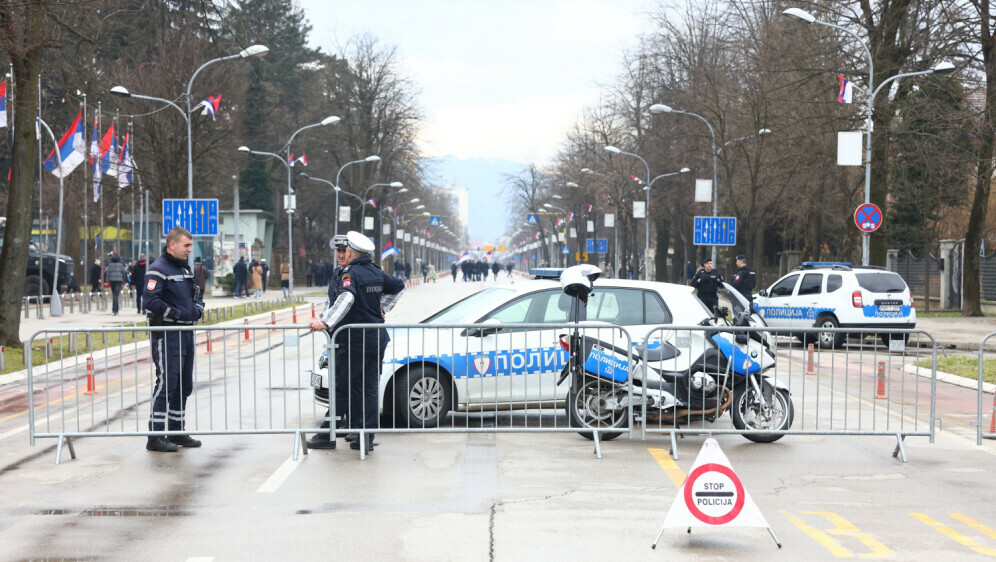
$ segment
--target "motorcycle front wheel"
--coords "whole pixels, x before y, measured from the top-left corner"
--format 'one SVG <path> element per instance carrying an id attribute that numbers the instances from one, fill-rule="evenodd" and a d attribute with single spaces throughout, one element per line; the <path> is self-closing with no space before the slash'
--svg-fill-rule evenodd
<path id="1" fill-rule="evenodd" d="M 570 426 L 576 428 L 585 428 L 608 429 L 621 428 L 626 425 L 627 413 L 627 408 L 613 408 L 611 404 L 618 404 L 625 396 L 625 390 L 617 385 L 605 380 L 596 378 L 588 378 L 578 391 L 569 391 L 566 409 L 569 420 Z M 616 432 L 600 432 L 601 440 L 608 441 L 620 436 L 623 432 Z M 579 434 L 588 439 L 593 439 L 593 432 L 579 431 Z"/>
<path id="2" fill-rule="evenodd" d="M 794 409 L 791 398 L 786 390 L 774 390 L 767 381 L 760 381 L 762 395 L 767 394 L 773 398 L 766 406 L 762 396 L 758 394 L 754 386 L 750 382 L 737 385 L 731 407 L 731 414 L 734 427 L 739 430 L 788 430 L 791 426 L 794 415 Z M 746 433 L 742 435 L 747 439 L 759 443 L 770 443 L 782 438 L 782 434 Z"/>

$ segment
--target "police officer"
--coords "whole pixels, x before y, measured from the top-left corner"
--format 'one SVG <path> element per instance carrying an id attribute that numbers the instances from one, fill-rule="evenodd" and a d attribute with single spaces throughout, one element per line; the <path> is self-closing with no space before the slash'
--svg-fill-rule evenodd
<path id="1" fill-rule="evenodd" d="M 370 254 L 376 248 L 370 239 L 358 232 L 351 231 L 346 234 L 347 246 L 345 254 L 347 264 L 342 270 L 337 284 L 339 289 L 333 300 L 332 287 L 330 286 L 330 307 L 323 312 L 320 320 L 314 320 L 308 325 L 312 331 L 333 330 L 343 325 L 383 323 L 383 316 L 394 307 L 404 291 L 404 283 L 382 271 L 371 259 Z M 386 329 L 343 330 L 336 338 L 335 345 L 345 349 L 349 388 L 349 427 L 353 429 L 371 429 L 377 427 L 380 366 L 389 339 Z M 346 436 L 352 449 L 360 449 L 359 433 Z M 366 450 L 373 450 L 374 434 L 366 433 Z M 337 410 L 340 403 L 337 395 Z"/>
<path id="2" fill-rule="evenodd" d="M 748 259 L 746 255 L 741 254 L 736 256 L 736 264 L 738 268 L 730 284 L 744 296 L 748 303 L 753 303 L 752 292 L 756 285 L 756 272 L 746 264 Z"/>
<path id="3" fill-rule="evenodd" d="M 713 264 L 711 259 L 707 258 L 702 263 L 702 268 L 696 274 L 692 281 L 692 286 L 697 289 L 697 294 L 699 298 L 714 315 L 718 305 L 718 300 L 717 289 L 724 280 L 721 274 L 717 271 L 713 269 Z"/>
<path id="4" fill-rule="evenodd" d="M 150 326 L 190 326 L 202 317 L 204 308 L 203 301 L 187 263 L 187 259 L 192 249 L 192 236 L 185 228 L 175 227 L 166 235 L 166 246 L 162 255 L 149 266 L 144 279 L 144 303 Z M 194 337 L 191 331 L 153 331 L 151 333 L 151 350 L 156 372 L 156 383 L 154 388 L 149 426 L 149 431 L 184 431 L 185 402 L 193 390 Z M 179 447 L 200 447 L 201 441 L 182 435 L 149 436 L 146 450 L 161 452 L 176 452 Z"/>

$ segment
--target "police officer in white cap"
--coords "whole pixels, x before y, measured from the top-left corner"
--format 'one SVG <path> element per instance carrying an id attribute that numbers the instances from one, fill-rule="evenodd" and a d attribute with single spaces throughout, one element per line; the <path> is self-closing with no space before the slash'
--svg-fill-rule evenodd
<path id="1" fill-rule="evenodd" d="M 384 315 L 394 307 L 404 292 L 404 282 L 387 274 L 371 261 L 370 255 L 375 249 L 374 243 L 360 232 L 351 231 L 346 234 L 347 245 L 345 257 L 346 264 L 339 275 L 337 295 L 329 308 L 324 311 L 320 319 L 313 320 L 309 325 L 312 331 L 333 331 L 344 325 L 383 323 Z M 343 329 L 335 339 L 336 348 L 345 350 L 347 357 L 349 388 L 349 427 L 353 429 L 372 429 L 377 427 L 380 366 L 389 338 L 386 329 Z M 359 433 L 346 435 L 352 449 L 360 449 Z M 373 450 L 373 433 L 367 433 L 366 451 Z"/>

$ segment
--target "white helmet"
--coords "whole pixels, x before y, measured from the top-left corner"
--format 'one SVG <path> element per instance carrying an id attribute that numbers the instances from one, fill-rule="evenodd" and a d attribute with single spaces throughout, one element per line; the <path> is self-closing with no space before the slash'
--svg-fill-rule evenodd
<path id="1" fill-rule="evenodd" d="M 601 275 L 602 270 L 596 266 L 591 264 L 580 264 L 582 265 L 573 266 L 564 270 L 560 278 L 561 287 L 565 294 L 574 297 L 585 299 L 591 291 L 593 282 Z"/>

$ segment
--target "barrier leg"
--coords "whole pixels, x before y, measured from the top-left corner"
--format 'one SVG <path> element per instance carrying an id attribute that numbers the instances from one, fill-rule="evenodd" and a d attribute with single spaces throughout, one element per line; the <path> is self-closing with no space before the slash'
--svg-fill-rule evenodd
<path id="1" fill-rule="evenodd" d="M 76 460 L 76 454 L 73 446 L 71 437 L 60 434 L 58 439 L 58 443 L 55 462 L 56 465 L 60 464 L 61 460 L 62 451 L 64 441 L 67 446 L 71 455 L 71 459 Z"/>
<path id="2" fill-rule="evenodd" d="M 907 457 L 904 446 L 904 436 L 900 433 L 896 433 L 897 440 L 897 444 L 892 456 L 895 458 L 900 455 L 903 463 L 907 463 Z"/>
<path id="3" fill-rule="evenodd" d="M 602 456 L 600 444 L 600 432 L 594 430 L 593 434 L 594 448 L 594 452 L 597 459 L 602 459 Z"/>
<path id="4" fill-rule="evenodd" d="M 670 432 L 671 444 L 671 450 L 670 454 L 674 460 L 678 460 L 678 453 L 676 433 L 673 431 Z"/>

